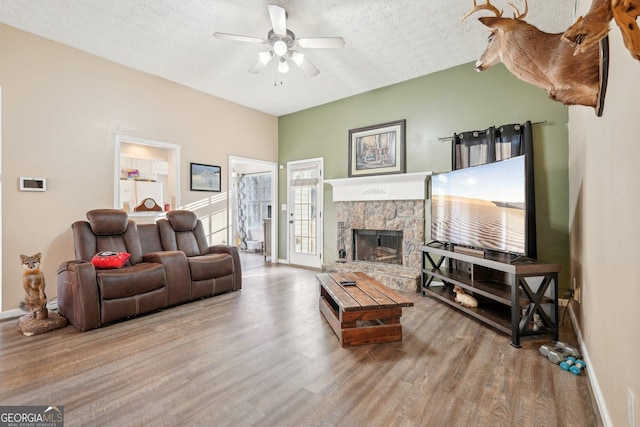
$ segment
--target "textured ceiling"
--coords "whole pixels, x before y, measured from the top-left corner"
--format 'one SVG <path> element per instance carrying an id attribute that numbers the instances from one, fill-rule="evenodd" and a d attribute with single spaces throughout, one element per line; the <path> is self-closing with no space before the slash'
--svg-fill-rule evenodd
<path id="1" fill-rule="evenodd" d="M 278 116 L 302 110 L 476 60 L 484 49 L 488 30 L 473 17 L 460 23 L 461 16 L 473 5 L 471 0 L 142 0 L 0 0 L 0 22 L 110 60 L 267 113 Z M 278 73 L 274 60 L 258 75 L 247 71 L 256 62 L 258 53 L 269 46 L 216 39 L 211 34 L 220 32 L 265 38 L 271 27 L 267 4 L 280 4 L 288 13 L 287 27 L 299 38 L 341 36 L 347 42 L 343 49 L 299 49 L 321 72 L 313 78 L 293 65 L 287 74 Z M 528 22 L 547 32 L 563 32 L 573 21 L 573 0 L 529 0 Z M 494 0 L 493 4 L 510 16 L 511 9 L 504 0 Z M 523 0 L 511 0 L 522 9 Z"/>

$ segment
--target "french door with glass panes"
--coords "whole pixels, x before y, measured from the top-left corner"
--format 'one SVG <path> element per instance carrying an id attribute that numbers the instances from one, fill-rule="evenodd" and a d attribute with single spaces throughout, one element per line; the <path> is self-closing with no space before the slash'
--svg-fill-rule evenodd
<path id="1" fill-rule="evenodd" d="M 320 268 L 322 264 L 322 221 L 323 191 L 322 175 L 323 171 L 323 158 L 287 162 L 288 192 L 288 212 L 289 260 L 290 264 L 314 268 Z"/>

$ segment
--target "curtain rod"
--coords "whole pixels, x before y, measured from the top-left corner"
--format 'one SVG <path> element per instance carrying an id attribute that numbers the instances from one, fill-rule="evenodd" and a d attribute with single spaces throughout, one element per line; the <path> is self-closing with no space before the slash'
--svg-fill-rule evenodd
<path id="1" fill-rule="evenodd" d="M 546 120 L 541 121 L 532 123 L 532 126 L 537 125 L 543 125 L 552 124 L 552 123 Z M 442 137 L 438 138 L 438 141 L 444 141 L 451 140 L 454 138 L 451 136 L 447 137 Z"/>

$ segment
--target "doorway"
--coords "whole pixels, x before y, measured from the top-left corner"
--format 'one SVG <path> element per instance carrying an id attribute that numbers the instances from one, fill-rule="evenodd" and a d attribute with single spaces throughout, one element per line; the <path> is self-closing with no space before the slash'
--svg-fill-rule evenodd
<path id="1" fill-rule="evenodd" d="M 229 214 L 229 244 L 237 247 L 240 253 L 243 270 L 261 266 L 268 262 L 277 263 L 277 239 L 270 236 L 277 236 L 278 212 L 276 208 L 278 183 L 277 178 L 277 163 L 255 159 L 233 156 L 229 156 L 228 178 L 229 186 L 228 210 Z"/>
<path id="2" fill-rule="evenodd" d="M 323 234 L 322 225 L 323 191 L 323 158 L 317 158 L 306 160 L 287 162 L 288 221 L 289 263 L 300 266 L 320 269 L 322 265 L 322 238 Z"/>

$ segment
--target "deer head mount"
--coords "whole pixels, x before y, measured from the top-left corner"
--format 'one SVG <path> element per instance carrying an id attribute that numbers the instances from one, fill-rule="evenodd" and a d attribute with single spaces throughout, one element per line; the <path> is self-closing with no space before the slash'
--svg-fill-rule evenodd
<path id="1" fill-rule="evenodd" d="M 600 116 L 604 97 L 604 86 L 600 76 L 601 55 L 599 46 L 593 45 L 585 48 L 581 55 L 574 56 L 574 47 L 563 41 L 561 33 L 553 34 L 544 32 L 523 20 L 529 9 L 525 0 L 523 13 L 512 4 L 508 3 L 514 10 L 513 17 L 503 17 L 502 11 L 490 4 L 490 0 L 480 5 L 474 0 L 472 9 L 463 16 L 462 20 L 477 12 L 485 10 L 492 12 L 495 16 L 485 16 L 477 19 L 491 30 L 486 50 L 474 65 L 475 71 L 483 71 L 496 64 L 502 62 L 510 72 L 522 80 L 546 90 L 550 97 L 567 105 L 581 105 L 595 107 Z M 606 84 L 606 71 L 603 79 Z"/>
<path id="2" fill-rule="evenodd" d="M 580 53 L 597 43 L 608 34 L 610 21 L 614 19 L 621 31 L 625 45 L 634 59 L 640 60 L 640 30 L 638 26 L 637 19 L 640 14 L 640 0 L 593 0 L 589 11 L 584 17 L 580 17 L 561 37 L 575 46 L 576 53 Z"/>

